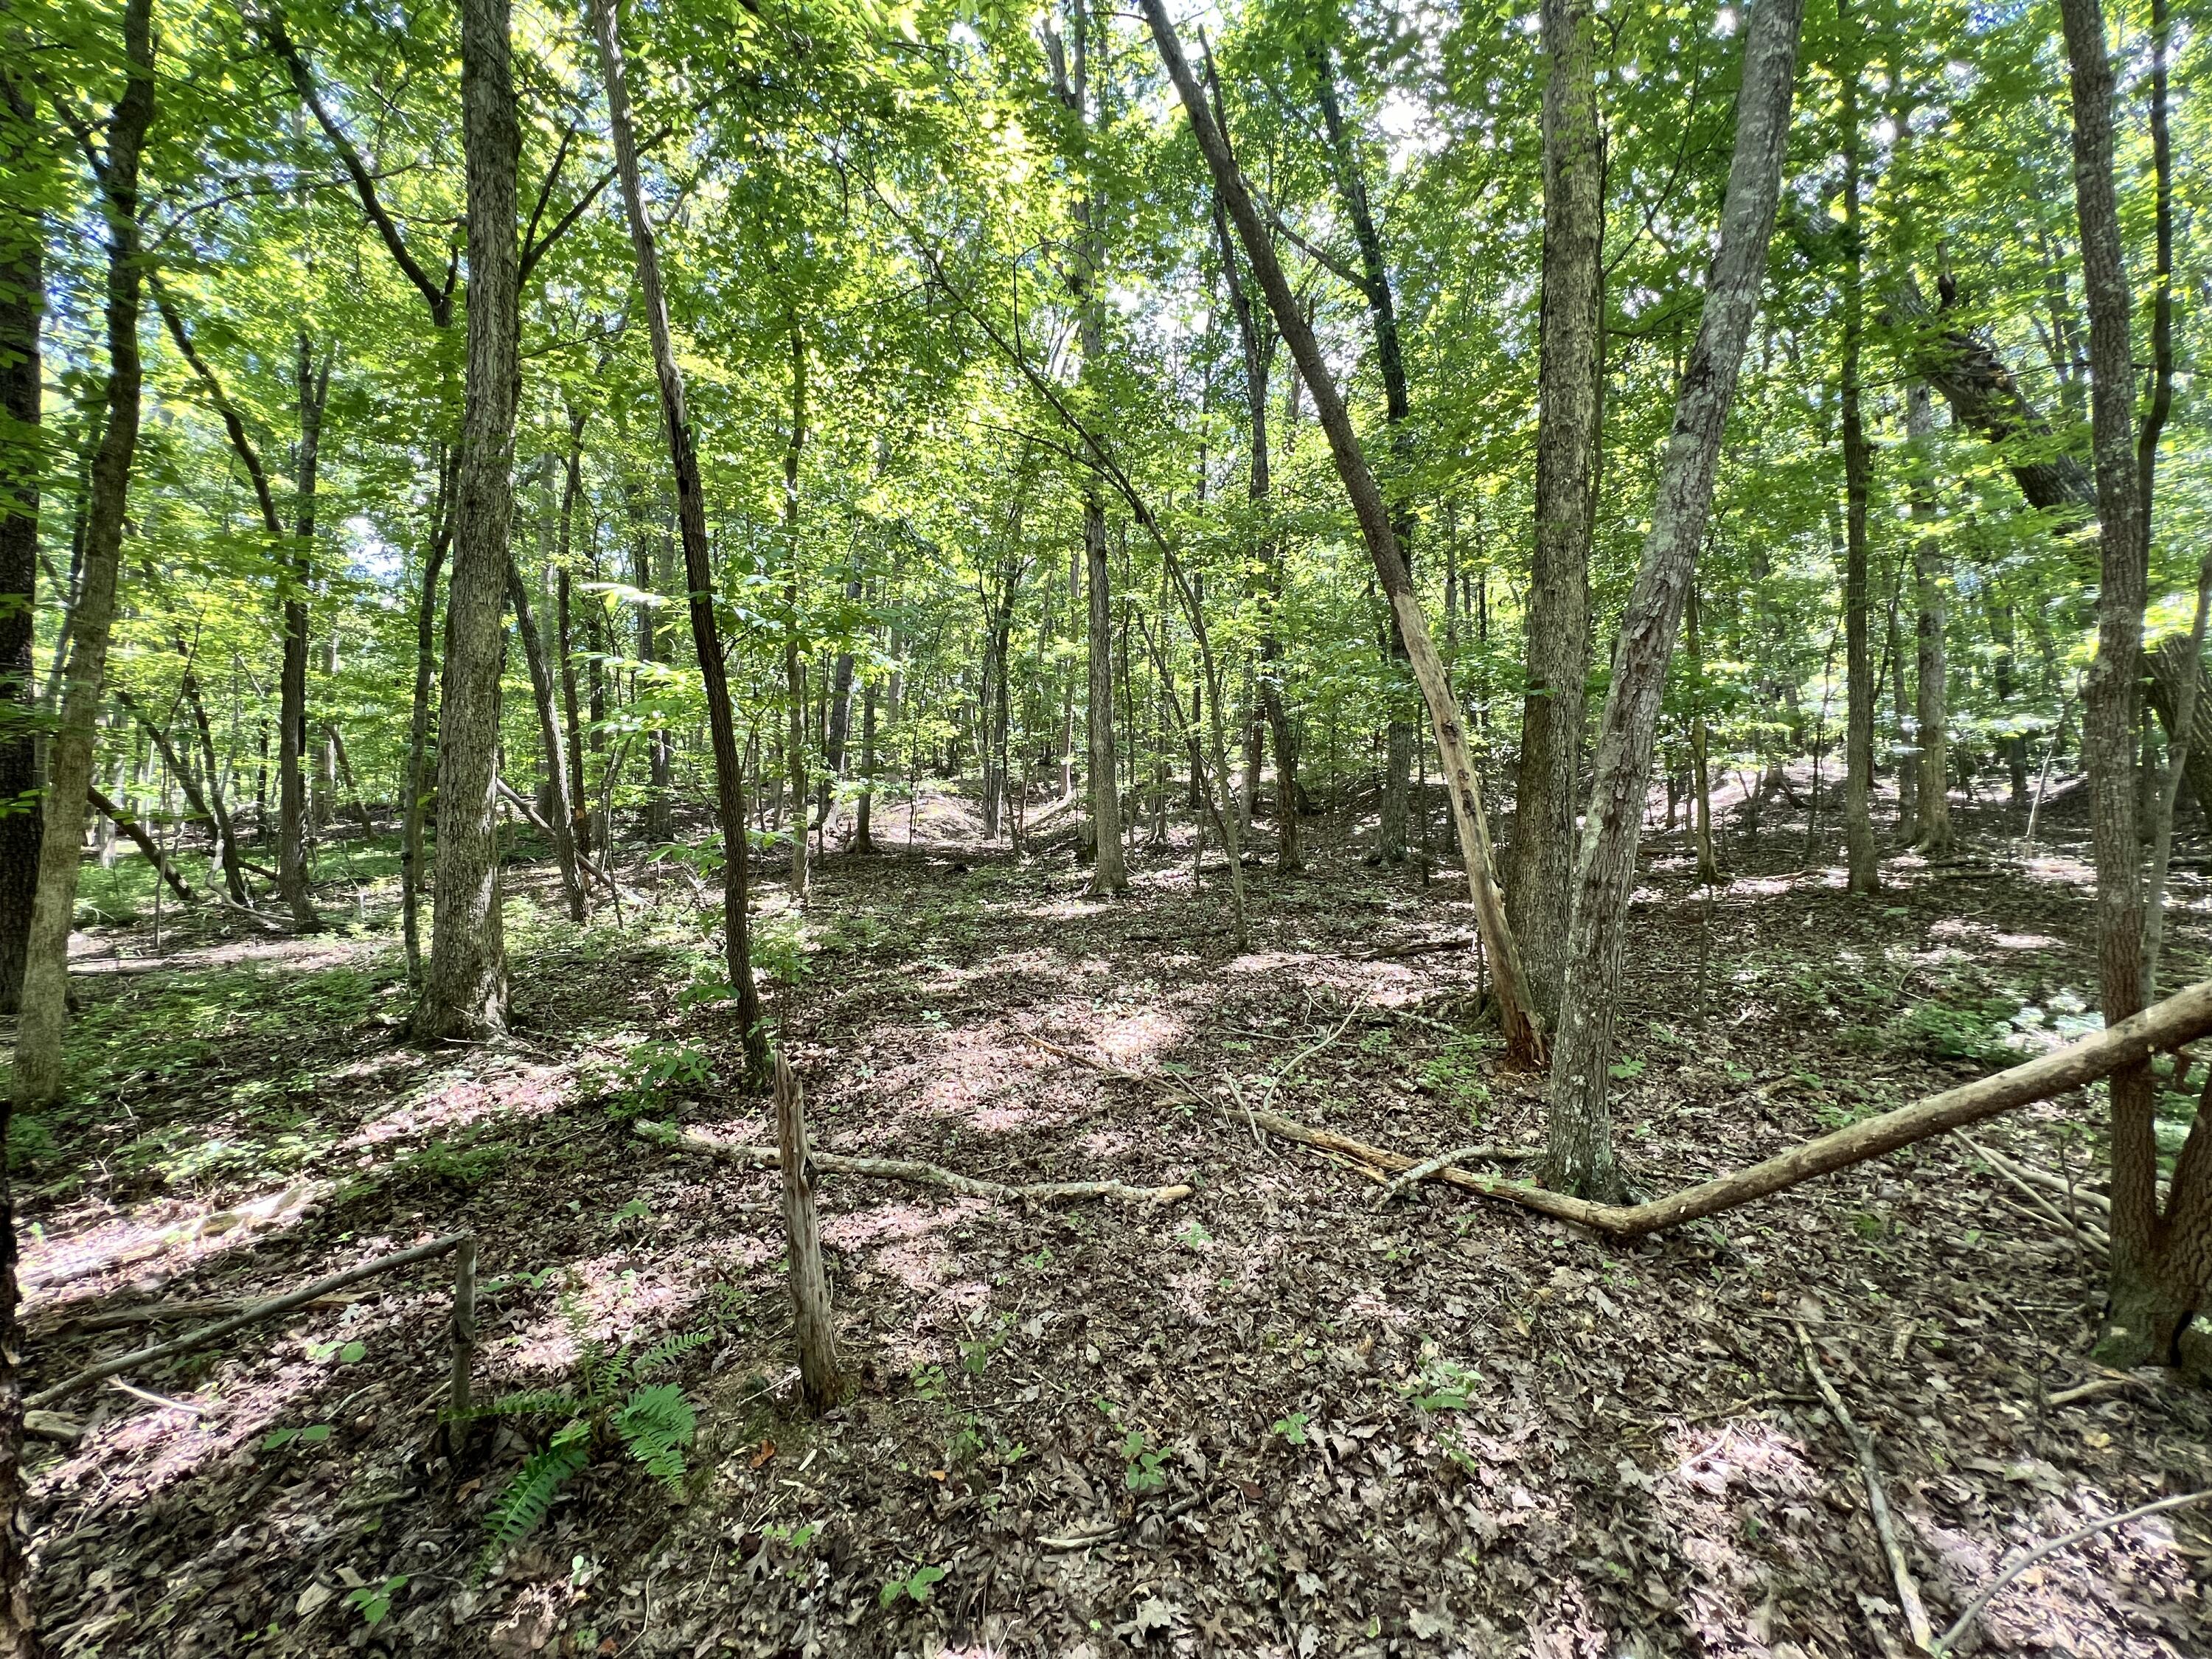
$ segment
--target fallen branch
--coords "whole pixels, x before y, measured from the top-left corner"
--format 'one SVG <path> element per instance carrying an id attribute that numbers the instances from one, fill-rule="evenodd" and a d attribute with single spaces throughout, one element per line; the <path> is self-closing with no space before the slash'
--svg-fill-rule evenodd
<path id="1" fill-rule="evenodd" d="M 2011 1564 L 1970 1602 L 1953 1625 L 1928 1645 L 1931 1653 L 1940 1656 L 1949 1652 L 1964 1637 L 1976 1618 L 1996 1595 L 2033 1565 L 2054 1553 L 2122 1524 L 2156 1513 L 2192 1506 L 2212 1498 L 2212 1489 L 2159 1499 L 2105 1519 L 2039 1546 Z"/>
<path id="2" fill-rule="evenodd" d="M 199 896 L 187 887 L 155 839 L 149 836 L 135 817 L 93 786 L 87 787 L 87 799 L 139 848 L 143 854 L 183 903 L 197 903 Z"/>
<path id="3" fill-rule="evenodd" d="M 1989 1165 L 1992 1170 L 2025 1198 L 2039 1218 L 2046 1220 L 2095 1251 L 2110 1249 L 2110 1238 L 2102 1230 L 2089 1223 L 2068 1217 L 2025 1179 L 2020 1167 L 1974 1139 L 1962 1130 L 1956 1133 L 1959 1139 Z"/>
<path id="4" fill-rule="evenodd" d="M 1856 1422 L 1819 1363 L 1815 1350 L 1802 1322 L 1791 1322 L 1807 1371 L 1826 1408 L 1855 1450 L 1867 1492 L 1871 1516 L 1915 1649 L 1929 1651 L 1934 1643 L 1933 1628 L 1897 1537 L 1870 1438 Z"/>
<path id="5" fill-rule="evenodd" d="M 809 1152 L 809 1162 L 824 1172 L 896 1180 L 938 1187 L 963 1195 L 993 1200 L 1047 1203 L 1102 1198 L 1164 1206 L 1190 1196 L 1194 1189 L 1188 1183 L 1143 1188 L 1113 1182 L 1050 1182 L 1014 1186 L 968 1176 L 933 1164 L 908 1160 L 840 1155 L 815 1150 Z M 639 1120 L 633 1127 L 641 1138 L 674 1151 L 725 1159 L 757 1169 L 781 1169 L 778 1148 L 722 1142 L 647 1120 Z"/>
<path id="6" fill-rule="evenodd" d="M 2124 1021 L 2022 1065 L 1803 1142 L 1763 1163 L 1634 1206 L 1599 1204 L 1527 1185 L 1447 1168 L 1435 1179 L 1617 1237 L 1641 1237 L 1732 1209 L 1960 1127 L 2064 1094 L 2212 1031 L 2212 981 L 2192 986 Z M 1386 1170 L 1409 1170 L 1416 1160 L 1327 1132 L 1313 1130 L 1273 1113 L 1254 1113 L 1260 1126 L 1284 1138 L 1344 1152 Z"/>
<path id="7" fill-rule="evenodd" d="M 1411 1167 L 1391 1180 L 1375 1202 L 1379 1211 L 1407 1189 L 1438 1175 L 1449 1166 L 1466 1162 L 1511 1162 L 1536 1156 L 1533 1150 L 1474 1144 L 1449 1151 Z"/>
<path id="8" fill-rule="evenodd" d="M 2110 1216 L 2111 1200 L 2107 1195 L 2069 1182 L 2060 1176 L 2024 1163 L 1987 1146 L 1980 1146 L 1976 1150 L 1996 1168 L 2053 1194 L 2086 1202 Z"/>
<path id="9" fill-rule="evenodd" d="M 1455 950 L 1473 950 L 1474 939 L 1468 936 L 1452 936 L 1442 938 L 1419 939 L 1377 947 L 1364 954 L 1358 959 L 1369 962 L 1397 959 L 1419 955 Z"/>
<path id="10" fill-rule="evenodd" d="M 156 1345 L 98 1363 L 26 1399 L 26 1408 L 45 1407 L 82 1389 L 131 1370 L 206 1346 L 240 1330 L 306 1305 L 348 1285 L 392 1269 L 443 1255 L 473 1240 L 471 1235 L 451 1235 L 365 1263 L 277 1297 L 255 1303 L 236 1315 Z"/>

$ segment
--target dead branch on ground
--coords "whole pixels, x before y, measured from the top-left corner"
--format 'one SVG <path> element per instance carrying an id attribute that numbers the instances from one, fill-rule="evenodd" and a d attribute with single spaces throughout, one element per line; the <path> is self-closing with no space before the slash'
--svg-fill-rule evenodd
<path id="1" fill-rule="evenodd" d="M 831 1173 L 895 1180 L 941 1188 L 965 1196 L 1045 1204 L 1100 1198 L 1157 1206 L 1173 1203 L 1189 1196 L 1194 1189 L 1189 1183 L 1141 1188 L 1114 1182 L 1048 1182 L 1016 1186 L 971 1177 L 933 1164 L 908 1160 L 842 1155 L 811 1150 L 808 1159 L 818 1170 Z M 781 1167 L 778 1148 L 721 1142 L 646 1119 L 633 1125 L 641 1138 L 672 1150 L 723 1159 L 760 1170 Z"/>

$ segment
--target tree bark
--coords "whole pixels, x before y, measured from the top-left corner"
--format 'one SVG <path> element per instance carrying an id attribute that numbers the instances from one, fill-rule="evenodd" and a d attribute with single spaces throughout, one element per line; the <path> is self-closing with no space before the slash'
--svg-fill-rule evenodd
<path id="1" fill-rule="evenodd" d="M 799 638 L 800 497 L 799 475 L 806 437 L 808 354 L 805 342 L 794 316 L 789 328 L 791 422 L 783 459 L 783 520 L 786 564 L 783 641 L 787 735 L 785 757 L 792 800 L 792 844 L 789 886 L 794 902 L 804 906 L 809 892 L 809 849 L 806 817 L 808 752 L 805 667 Z"/>
<path id="2" fill-rule="evenodd" d="M 563 478 L 559 510 L 556 570 L 556 641 L 565 737 L 565 758 L 574 843 L 580 855 L 589 857 L 592 843 L 583 757 L 584 751 L 572 630 L 571 568 L 574 507 L 581 489 L 580 466 L 581 441 L 586 421 L 585 412 L 573 408 L 568 411 L 569 442 L 564 459 Z"/>
<path id="3" fill-rule="evenodd" d="M 519 262 L 515 211 L 520 132 L 511 71 L 508 0 L 461 0 L 462 121 L 467 192 L 467 363 L 441 703 L 431 956 L 412 1026 L 418 1041 L 483 1037 L 505 1030 L 507 1000 L 495 795 L 504 604 L 512 513 L 511 475 L 519 378 Z"/>
<path id="4" fill-rule="evenodd" d="M 50 747 L 37 882 L 27 944 L 14 1073 L 15 1104 L 35 1105 L 58 1099 L 62 1090 L 67 960 L 98 720 L 105 697 L 105 672 L 115 606 L 131 474 L 140 428 L 143 365 L 138 337 L 142 294 L 141 228 L 138 222 L 140 162 L 156 107 L 151 0 L 126 0 L 124 17 L 125 84 L 110 120 L 99 194 L 107 231 L 106 318 L 109 361 L 106 424 L 90 473 L 83 556 L 70 618 L 72 639 L 62 679 L 59 718 Z"/>
<path id="5" fill-rule="evenodd" d="M 406 765 L 401 857 L 403 934 L 410 985 L 420 990 L 423 971 L 420 939 L 419 895 L 422 884 L 426 793 L 432 776 L 428 751 L 431 717 L 430 692 L 436 669 L 435 625 L 438 583 L 451 544 L 460 453 L 441 445 L 434 521 L 416 606 L 416 647 Z"/>
<path id="6" fill-rule="evenodd" d="M 2103 1015 L 2109 1027 L 2142 1008 L 2144 917 L 2133 740 L 2143 612 L 2147 599 L 2147 511 L 2135 417 L 2130 301 L 2113 172 L 2113 78 L 2100 0 L 2061 0 L 2070 76 L 2075 190 L 2089 323 L 2092 439 L 2100 555 L 2097 650 L 2084 690 L 2083 748 L 2091 787 L 2092 841 L 2097 874 L 2098 959 Z M 2112 1200 L 2108 1306 L 2098 1358 L 2115 1367 L 2172 1362 L 2212 1276 L 2212 1145 L 2201 1114 L 2177 1163 L 2166 1213 L 2159 1206 L 2154 1079 L 2146 1061 L 2117 1070 L 2109 1080 Z"/>
<path id="7" fill-rule="evenodd" d="M 43 815 L 39 799 L 39 746 L 35 726 L 36 583 L 42 471 L 40 330 L 44 311 L 43 227 L 37 211 L 11 201 L 0 204 L 0 414 L 7 423 L 0 434 L 0 1016 L 12 1016 L 19 1006 L 40 858 Z M 14 174 L 37 165 L 47 149 L 33 108 L 11 73 L 0 75 L 0 163 Z M 9 1595 L 21 1581 L 21 1557 L 0 1558 L 0 1595 Z M 0 1492 L 0 1525 L 15 1512 L 13 1489 Z M 13 1308 L 12 1277 L 0 1285 L 5 1311 Z M 0 1260 L 0 1277 L 12 1273 L 12 1253 Z M 0 1328 L 0 1346 L 14 1352 L 11 1334 Z M 0 1540 L 0 1553 L 16 1547 Z"/>
<path id="8" fill-rule="evenodd" d="M 307 688 L 309 622 L 307 599 L 314 544 L 320 436 L 331 371 L 331 353 L 317 367 L 311 338 L 304 328 L 298 334 L 296 380 L 299 440 L 295 459 L 295 510 L 292 557 L 283 572 L 283 648 L 280 677 L 278 779 L 279 805 L 278 890 L 296 927 L 307 930 L 320 925 L 310 894 L 306 861 L 307 789 L 303 763 L 307 738 Z"/>
<path id="9" fill-rule="evenodd" d="M 1360 259 L 1358 286 L 1370 310 L 1394 464 L 1402 471 L 1409 470 L 1413 460 L 1409 392 L 1393 293 L 1381 238 L 1375 224 L 1361 162 L 1340 110 L 1328 50 L 1324 46 L 1314 54 L 1316 82 L 1339 198 L 1351 222 Z M 1413 747 L 1413 729 L 1393 685 L 1386 738 L 1385 775 L 1379 814 L 1377 854 L 1383 865 L 1402 864 L 1408 854 L 1408 806 Z M 1413 569 L 1412 539 L 1415 521 L 1408 502 L 1401 496 L 1390 513 L 1393 534 L 1410 580 Z M 1410 659 L 1395 613 L 1387 622 L 1386 647 L 1395 673 Z"/>
<path id="10" fill-rule="evenodd" d="M 1590 626 L 1588 580 L 1601 442 L 1603 359 L 1603 153 L 1595 83 L 1595 10 L 1590 0 L 1544 0 L 1540 21 L 1547 73 L 1543 95 L 1544 231 L 1540 325 L 1534 542 L 1527 601 L 1526 679 L 1508 893 L 1515 932 L 1525 943 L 1531 1000 L 1548 1023 L 1559 1020 L 1572 891 Z"/>
<path id="11" fill-rule="evenodd" d="M 1872 457 L 1862 410 L 1864 263 L 1858 88 L 1861 69 L 1856 26 L 1845 4 L 1842 21 L 1850 39 L 1838 71 L 1842 88 L 1844 255 L 1839 424 L 1845 482 L 1846 781 L 1844 816 L 1848 891 L 1871 896 L 1880 891 L 1879 858 L 1873 824 L 1875 684 L 1872 663 L 1869 515 Z"/>
<path id="12" fill-rule="evenodd" d="M 599 49 L 623 203 L 631 234 L 641 292 L 649 326 L 684 548 L 690 617 L 707 705 L 724 854 L 724 928 L 726 970 L 735 994 L 749 1073 L 757 1080 L 768 1066 L 768 1048 L 750 953 L 749 848 L 740 757 L 718 622 L 695 438 L 689 421 L 682 371 L 676 359 L 655 242 L 646 209 L 627 93 L 617 17 L 611 0 L 591 0 L 590 21 Z"/>
<path id="13" fill-rule="evenodd" d="M 815 1168 L 809 1150 L 801 1091 L 781 1052 L 775 1056 L 775 1087 L 778 1126 L 778 1163 L 782 1173 L 783 1211 L 787 1228 L 790 1289 L 803 1394 L 810 1413 L 817 1415 L 836 1405 L 845 1388 L 837 1358 L 828 1283 L 822 1256 L 815 1204 Z"/>
<path id="14" fill-rule="evenodd" d="M 1725 422 L 1761 289 L 1786 147 L 1803 0 L 1758 0 L 1750 15 L 1727 198 L 1698 333 L 1683 377 L 1650 532 L 1615 648 L 1613 676 L 1601 723 L 1595 776 L 1577 872 L 1559 1028 L 1553 1054 L 1546 1182 L 1555 1189 L 1613 1201 L 1624 1189 L 1612 1142 L 1607 1090 L 1636 857 L 1664 683 L 1698 549 L 1707 526 Z"/>
<path id="15" fill-rule="evenodd" d="M 1527 1064 L 1541 1056 L 1540 1029 L 1530 1019 L 1521 958 L 1494 877 L 1494 860 L 1484 806 L 1455 697 L 1396 545 L 1387 507 L 1315 336 L 1273 252 L 1267 231 L 1184 57 L 1164 0 L 1144 0 L 1143 9 L 1164 65 L 1175 83 L 1198 144 L 1302 380 L 1309 388 L 1381 585 L 1407 645 L 1412 667 L 1426 702 L 1453 806 L 1473 901 L 1489 958 L 1510 1054 Z"/>
<path id="16" fill-rule="evenodd" d="M 574 834 L 574 815 L 552 670 L 530 606 L 527 588 L 511 556 L 507 566 L 507 597 L 514 612 L 531 681 L 541 744 L 546 759 L 552 809 L 546 816 L 569 919 L 580 927 L 586 919 L 586 899 Z"/>
<path id="17" fill-rule="evenodd" d="M 1945 566 L 1943 547 L 1932 528 L 1936 514 L 1930 451 L 1935 428 L 1931 399 L 1926 385 L 1915 381 L 1905 389 L 1907 436 L 1912 450 L 1910 464 L 1910 514 L 1920 532 L 1913 548 L 1916 608 L 1917 832 L 1915 844 L 1926 857 L 1948 855 L 1954 843 L 1948 799 Z"/>

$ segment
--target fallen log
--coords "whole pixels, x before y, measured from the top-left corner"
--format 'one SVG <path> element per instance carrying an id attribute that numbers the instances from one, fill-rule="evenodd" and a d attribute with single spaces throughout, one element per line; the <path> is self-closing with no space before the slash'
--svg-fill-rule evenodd
<path id="1" fill-rule="evenodd" d="M 927 1163 L 900 1159 L 844 1156 L 811 1149 L 807 1157 L 815 1168 L 825 1172 L 896 1180 L 941 1188 L 965 1196 L 1046 1203 L 1103 1198 L 1159 1206 L 1188 1198 L 1195 1189 L 1187 1183 L 1146 1189 L 1112 1182 L 1050 1182 L 1017 1186 L 974 1178 Z M 755 1169 L 781 1169 L 781 1156 L 778 1148 L 722 1142 L 647 1120 L 639 1120 L 633 1127 L 641 1138 L 668 1149 L 736 1162 Z"/>
<path id="2" fill-rule="evenodd" d="M 458 1291 L 473 1302 L 474 1236 L 450 1235 L 364 1263 L 280 1296 L 257 1302 L 235 1315 L 167 1341 L 100 1362 L 26 1399 L 27 1410 L 48 1407 L 83 1388 L 138 1367 L 202 1348 L 252 1325 L 307 1305 L 358 1281 L 400 1267 L 437 1257 L 467 1246 L 465 1284 Z"/>
<path id="3" fill-rule="evenodd" d="M 2066 1093 L 2212 1032 L 2212 981 L 2189 987 L 2149 1008 L 2051 1054 L 1801 1144 L 1759 1164 L 1642 1204 L 1613 1206 L 1448 1166 L 1436 1171 L 1432 1179 L 1620 1238 L 1641 1237 L 1722 1212 L 1946 1133 Z M 1250 1121 L 1282 1139 L 1344 1154 L 1392 1173 L 1414 1169 L 1419 1160 L 1263 1110 L 1254 1110 Z M 1115 1073 L 1181 1097 L 1192 1092 L 1188 1085 L 1133 1073 Z"/>

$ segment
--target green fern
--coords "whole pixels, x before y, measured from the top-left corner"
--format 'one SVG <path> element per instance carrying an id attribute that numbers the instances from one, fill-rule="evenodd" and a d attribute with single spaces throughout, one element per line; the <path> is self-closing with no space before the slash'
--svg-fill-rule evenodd
<path id="1" fill-rule="evenodd" d="M 611 1418 L 611 1425 L 631 1455 L 657 1479 L 672 1486 L 680 1485 L 685 1468 L 684 1452 L 696 1439 L 696 1414 L 680 1387 L 671 1383 L 634 1389 L 623 1407 Z"/>
<path id="2" fill-rule="evenodd" d="M 543 1522 L 561 1488 L 589 1462 L 589 1424 L 574 1420 L 556 1433 L 546 1447 L 529 1457 L 490 1511 L 486 1522 L 491 1535 L 483 1564 L 485 1570 Z"/>
<path id="3" fill-rule="evenodd" d="M 637 1358 L 630 1368 L 632 1377 L 641 1379 L 713 1340 L 713 1333 L 703 1329 L 684 1333 L 667 1338 Z"/>

